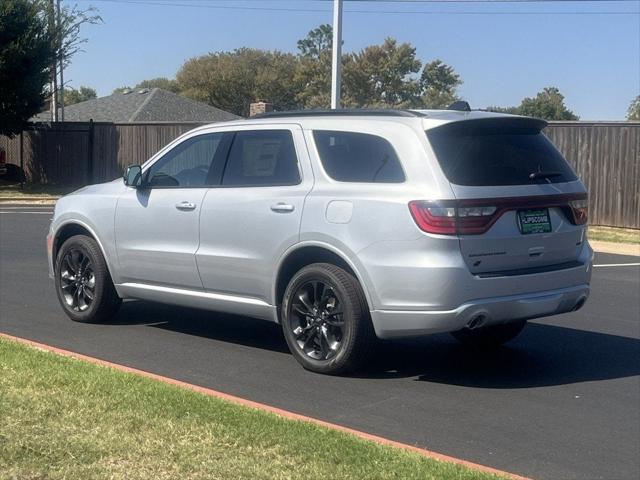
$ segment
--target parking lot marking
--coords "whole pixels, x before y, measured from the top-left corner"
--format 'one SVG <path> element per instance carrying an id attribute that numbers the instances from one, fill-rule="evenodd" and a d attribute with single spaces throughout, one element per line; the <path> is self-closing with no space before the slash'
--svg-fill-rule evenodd
<path id="1" fill-rule="evenodd" d="M 602 264 L 594 265 L 594 269 L 596 267 L 615 267 L 634 266 L 640 266 L 640 262 L 638 263 L 629 263 L 609 264 Z"/>
<path id="2" fill-rule="evenodd" d="M 471 469 L 504 477 L 514 480 L 530 480 L 529 478 L 483 465 L 435 452 L 412 445 L 399 442 L 351 428 L 318 419 L 225 393 L 131 367 L 126 366 L 34 341 L 0 332 L 0 337 L 30 346 L 42 350 L 130 373 L 143 376 L 166 383 L 174 385 L 217 398 L 239 405 L 269 412 L 284 418 L 311 423 L 322 427 L 340 431 L 353 435 L 365 440 L 414 452 L 432 459 L 464 466 Z"/>

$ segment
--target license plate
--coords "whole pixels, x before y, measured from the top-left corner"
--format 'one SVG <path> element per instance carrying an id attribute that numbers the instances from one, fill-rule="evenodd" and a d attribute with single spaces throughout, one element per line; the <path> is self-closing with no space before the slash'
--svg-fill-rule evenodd
<path id="1" fill-rule="evenodd" d="M 548 208 L 546 209 L 523 210 L 517 211 L 519 227 L 522 234 L 526 234 L 547 233 L 552 231 Z"/>

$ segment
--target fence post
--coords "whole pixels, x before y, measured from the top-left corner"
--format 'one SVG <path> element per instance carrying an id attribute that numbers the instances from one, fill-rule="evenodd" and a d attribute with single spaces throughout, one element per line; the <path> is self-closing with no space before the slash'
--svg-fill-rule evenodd
<path id="1" fill-rule="evenodd" d="M 20 178 L 20 186 L 21 190 L 24 190 L 24 182 L 26 174 L 25 175 L 24 166 L 24 155 L 23 134 L 24 130 L 23 129 L 20 133 L 20 174 L 19 172 Z"/>
<path id="2" fill-rule="evenodd" d="M 87 173 L 88 179 L 87 184 L 93 183 L 93 169 L 94 165 L 93 164 L 94 136 L 94 124 L 93 119 L 89 119 L 89 128 L 88 151 L 88 166 Z"/>

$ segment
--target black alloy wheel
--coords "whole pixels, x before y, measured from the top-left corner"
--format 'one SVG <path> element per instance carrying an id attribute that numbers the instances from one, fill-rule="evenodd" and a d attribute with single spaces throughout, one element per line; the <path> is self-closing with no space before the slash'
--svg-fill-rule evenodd
<path id="1" fill-rule="evenodd" d="M 96 323 L 105 321 L 111 318 L 120 306 L 121 301 L 115 289 L 102 252 L 96 240 L 86 235 L 77 235 L 71 237 L 64 242 L 57 253 L 54 267 L 57 296 L 66 314 L 74 321 L 88 323 Z"/>
<path id="2" fill-rule="evenodd" d="M 362 366 L 372 353 L 376 338 L 364 293 L 357 279 L 349 272 L 335 265 L 326 263 L 315 263 L 302 268 L 291 279 L 284 294 L 280 312 L 284 336 L 293 355 L 304 368 L 315 372 L 335 375 L 351 372 Z"/>
<path id="3" fill-rule="evenodd" d="M 91 260 L 89 256 L 80 249 L 76 248 L 66 251 L 61 263 L 60 280 L 61 293 L 68 307 L 72 310 L 78 312 L 82 312 L 88 309 L 95 299 L 95 294 L 96 280 Z"/>

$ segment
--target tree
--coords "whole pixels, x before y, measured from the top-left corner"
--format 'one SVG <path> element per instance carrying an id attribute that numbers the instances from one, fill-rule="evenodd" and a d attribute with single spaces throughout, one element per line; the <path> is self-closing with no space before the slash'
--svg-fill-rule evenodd
<path id="1" fill-rule="evenodd" d="M 76 7 L 62 6 L 59 17 L 51 4 L 45 0 L 1 0 L 0 8 L 0 134 L 14 135 L 20 132 L 29 118 L 41 111 L 45 103 L 46 97 L 51 93 L 48 85 L 53 67 L 58 64 L 68 65 L 73 55 L 81 50 L 81 44 L 86 41 L 80 37 L 80 27 L 86 23 L 95 23 L 101 20 L 92 9 L 81 10 Z"/>
<path id="2" fill-rule="evenodd" d="M 323 24 L 318 27 L 310 31 L 305 38 L 298 41 L 297 44 L 300 55 L 304 57 L 318 59 L 326 52 L 331 52 L 333 37 L 332 26 L 328 24 Z"/>
<path id="3" fill-rule="evenodd" d="M 64 88 L 64 103 L 66 106 L 71 105 L 93 99 L 97 98 L 97 94 L 96 90 L 90 87 L 82 86 L 78 89 L 74 89 L 73 87 Z"/>
<path id="4" fill-rule="evenodd" d="M 489 106 L 485 108 L 487 111 L 499 113 L 504 113 L 516 115 L 519 115 L 519 107 L 505 107 L 493 106 Z"/>
<path id="5" fill-rule="evenodd" d="M 414 76 L 420 71 L 421 63 L 416 57 L 414 47 L 407 43 L 398 44 L 394 38 L 386 38 L 383 44 L 369 46 L 358 53 L 347 55 L 344 61 L 344 104 L 348 106 L 361 107 L 373 107 L 402 108 L 413 107 L 419 105 L 420 83 Z"/>
<path id="6" fill-rule="evenodd" d="M 533 98 L 528 97 L 524 98 L 519 106 L 506 108 L 496 107 L 489 107 L 487 110 L 540 118 L 548 120 L 577 120 L 580 118 L 565 106 L 564 97 L 556 87 L 546 87 Z"/>
<path id="7" fill-rule="evenodd" d="M 564 97 L 556 87 L 546 87 L 533 98 L 524 98 L 519 108 L 520 115 L 531 116 L 551 120 L 577 120 L 580 118 L 564 105 Z"/>
<path id="8" fill-rule="evenodd" d="M 88 41 L 80 36 L 81 27 L 86 24 L 95 24 L 103 22 L 101 18 L 94 7 L 90 7 L 86 9 L 80 9 L 77 5 L 71 6 L 62 6 L 58 15 L 57 11 L 53 8 L 49 2 L 45 0 L 27 0 L 40 4 L 49 19 L 50 26 L 53 26 L 53 34 L 57 52 L 57 61 L 67 67 L 70 63 L 72 57 L 76 54 L 82 51 L 82 45 Z"/>
<path id="9" fill-rule="evenodd" d="M 304 108 L 326 108 L 330 106 L 332 50 L 332 25 L 324 24 L 309 32 L 305 38 L 298 41 L 299 57 L 294 77 L 294 84 L 296 88 L 295 100 Z"/>
<path id="10" fill-rule="evenodd" d="M 631 103 L 628 109 L 627 114 L 627 120 L 638 121 L 640 121 L 640 95 L 638 95 Z"/>
<path id="11" fill-rule="evenodd" d="M 445 64 L 441 60 L 437 59 L 425 65 L 421 75 L 420 82 L 422 93 L 421 101 L 424 108 L 446 108 L 459 98 L 456 94 L 457 87 L 463 83 L 459 75 L 455 72 L 454 68 Z"/>
<path id="12" fill-rule="evenodd" d="M 159 88 L 175 93 L 179 93 L 179 87 L 177 81 L 172 79 L 169 79 L 165 77 L 159 77 L 151 79 L 140 81 L 136 86 L 135 89 L 149 88 L 150 89 L 155 88 Z"/>
<path id="13" fill-rule="evenodd" d="M 281 110 L 295 108 L 297 104 L 295 97 L 294 76 L 297 60 L 294 55 L 282 53 L 277 51 L 272 52 L 256 49 L 243 48 L 228 52 L 218 52 L 190 59 L 181 68 L 176 76 L 179 88 L 183 95 L 198 100 L 239 115 L 248 115 L 250 103 L 257 100 L 267 100 L 274 104 L 275 108 Z"/>
<path id="14" fill-rule="evenodd" d="M 26 121 L 41 110 L 45 101 L 45 87 L 49 80 L 49 69 L 56 56 L 56 52 L 48 26 L 48 20 L 40 2 L 33 0 L 2 0 L 0 6 L 0 134 L 12 136 L 21 132 Z"/>
<path id="15" fill-rule="evenodd" d="M 126 91 L 131 91 L 132 89 L 131 87 L 127 86 L 122 86 L 114 89 L 113 90 L 111 94 L 112 95 L 121 94 L 125 92 Z"/>

